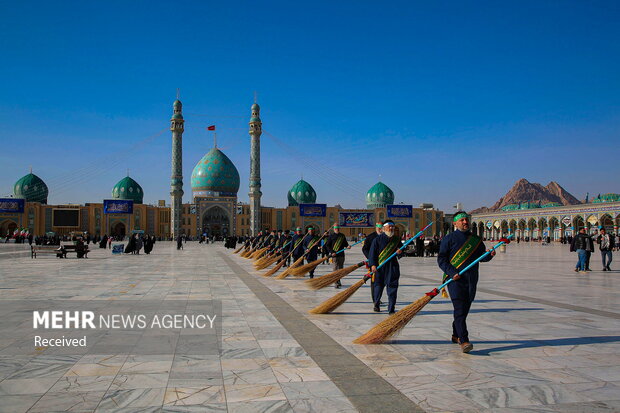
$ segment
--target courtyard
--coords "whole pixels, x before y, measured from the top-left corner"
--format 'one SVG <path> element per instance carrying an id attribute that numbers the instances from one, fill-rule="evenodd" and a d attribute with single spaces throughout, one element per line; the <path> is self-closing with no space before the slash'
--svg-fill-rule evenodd
<path id="1" fill-rule="evenodd" d="M 311 316 L 307 311 L 337 292 L 333 287 L 312 292 L 298 276 L 280 280 L 259 276 L 249 261 L 216 244 L 204 245 L 189 241 L 180 252 L 173 243 L 157 242 L 151 255 L 119 255 L 94 247 L 88 259 L 57 259 L 47 255 L 31 260 L 26 245 L 0 245 L 0 300 L 72 300 L 82 302 L 181 302 L 216 300 L 222 303 L 218 354 L 192 354 L 180 348 L 147 354 L 109 352 L 56 354 L 43 347 L 18 355 L 7 352 L 16 339 L 5 323 L 0 334 L 0 412 L 109 411 L 148 412 L 503 412 L 620 412 L 620 271 L 602 272 L 598 250 L 592 256 L 590 274 L 572 272 L 577 258 L 565 245 L 513 244 L 481 268 L 481 280 L 468 323 L 474 350 L 467 355 L 450 342 L 452 307 L 448 299 L 437 297 L 391 342 L 379 345 L 353 345 L 352 341 L 387 316 L 386 312 L 373 313 L 369 287 L 365 285 L 333 314 Z M 438 285 L 441 277 L 434 257 L 416 258 L 402 258 L 398 310 Z M 359 245 L 347 253 L 346 266 L 363 260 Z M 365 274 L 361 269 L 342 280 L 345 288 Z M 331 272 L 331 265 L 319 265 L 316 276 Z"/>

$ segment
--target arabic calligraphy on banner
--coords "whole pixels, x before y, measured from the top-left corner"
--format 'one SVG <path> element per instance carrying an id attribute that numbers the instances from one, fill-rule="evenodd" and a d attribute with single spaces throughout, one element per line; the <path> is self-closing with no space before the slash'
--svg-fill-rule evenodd
<path id="1" fill-rule="evenodd" d="M 104 214 L 133 214 L 133 201 L 129 200 L 119 200 L 115 199 L 113 200 L 103 200 L 104 208 Z"/>
<path id="2" fill-rule="evenodd" d="M 387 217 L 401 218 L 399 217 L 406 218 L 412 218 L 412 209 L 413 209 L 412 205 L 387 205 Z"/>
<path id="3" fill-rule="evenodd" d="M 18 198 L 0 198 L 0 213 L 23 213 L 25 208 L 25 200 Z"/>
<path id="4" fill-rule="evenodd" d="M 358 212 L 354 213 L 344 212 L 339 212 L 339 225 L 342 227 L 374 227 L 374 213 Z"/>
<path id="5" fill-rule="evenodd" d="M 305 204 L 301 203 L 303 204 L 299 204 L 300 212 L 300 216 L 322 217 L 326 217 L 326 204 Z"/>

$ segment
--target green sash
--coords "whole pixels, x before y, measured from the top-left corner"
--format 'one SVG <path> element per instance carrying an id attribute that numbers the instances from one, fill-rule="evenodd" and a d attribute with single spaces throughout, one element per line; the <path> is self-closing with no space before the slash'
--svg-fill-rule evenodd
<path id="1" fill-rule="evenodd" d="M 343 246 L 344 241 L 346 238 L 344 234 L 339 234 L 333 248 L 334 252 L 340 251 L 342 244 Z"/>
<path id="2" fill-rule="evenodd" d="M 313 237 L 308 247 L 309 250 L 313 248 L 318 241 L 319 241 L 320 237 L 319 238 L 318 235 Z"/>
<path id="3" fill-rule="evenodd" d="M 292 249 L 293 250 L 297 249 L 297 248 L 304 239 L 305 237 L 303 236 L 301 237 L 296 240 L 294 245 Z"/>
<path id="4" fill-rule="evenodd" d="M 389 241 L 387 245 L 379 255 L 378 259 L 379 263 L 379 266 L 383 264 L 390 256 L 396 252 L 396 250 L 400 247 L 401 243 L 400 237 L 394 235 Z"/>
<path id="5" fill-rule="evenodd" d="M 471 256 L 478 248 L 481 242 L 481 238 L 477 236 L 472 234 L 468 238 L 458 251 L 454 255 L 451 259 L 450 263 L 458 270 Z M 447 294 L 444 287 L 442 290 L 442 296 L 447 298 Z M 446 281 L 449 276 L 446 274 L 444 274 L 442 283 Z"/>

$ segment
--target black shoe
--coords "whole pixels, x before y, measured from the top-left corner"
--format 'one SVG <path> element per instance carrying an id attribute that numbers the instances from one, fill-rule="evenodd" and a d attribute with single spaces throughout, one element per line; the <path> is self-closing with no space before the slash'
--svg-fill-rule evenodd
<path id="1" fill-rule="evenodd" d="M 612 271 L 609 265 L 606 267 L 607 271 Z"/>
<path id="2" fill-rule="evenodd" d="M 393 310 L 391 311 L 387 312 L 391 315 L 395 313 L 397 311 Z"/>
<path id="3" fill-rule="evenodd" d="M 604 267 L 602 271 L 608 271 L 606 267 Z"/>
<path id="4" fill-rule="evenodd" d="M 379 312 L 381 311 L 378 305 L 375 305 L 373 311 L 375 312 Z"/>

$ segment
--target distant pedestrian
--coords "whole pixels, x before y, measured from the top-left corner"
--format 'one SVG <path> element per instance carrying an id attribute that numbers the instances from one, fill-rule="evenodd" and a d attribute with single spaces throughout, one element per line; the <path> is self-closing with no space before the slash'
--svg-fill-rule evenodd
<path id="1" fill-rule="evenodd" d="M 612 252 L 615 246 L 615 236 L 607 234 L 605 228 L 600 229 L 600 234 L 597 239 L 597 243 L 599 247 L 601 254 L 602 259 L 603 271 L 611 271 L 610 265 L 612 261 Z"/>
<path id="2" fill-rule="evenodd" d="M 586 273 L 586 268 L 587 252 L 593 250 L 592 240 L 590 236 L 586 234 L 585 228 L 580 228 L 578 233 L 573 239 L 570 250 L 572 252 L 577 252 L 578 256 L 578 261 L 575 268 L 575 272 Z"/>

